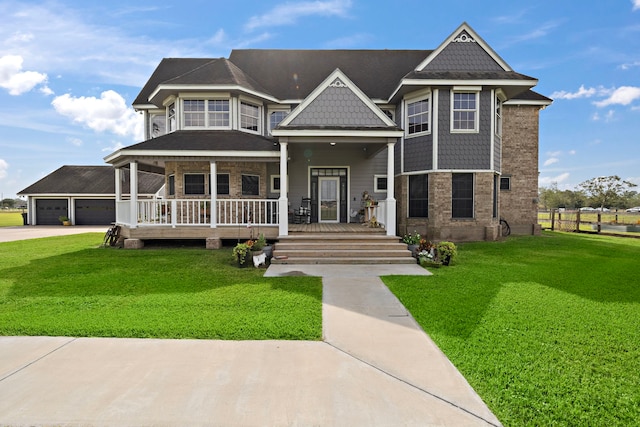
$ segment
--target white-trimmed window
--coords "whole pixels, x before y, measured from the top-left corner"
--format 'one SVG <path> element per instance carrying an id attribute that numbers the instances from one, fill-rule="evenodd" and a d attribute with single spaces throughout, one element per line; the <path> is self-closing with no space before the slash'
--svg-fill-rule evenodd
<path id="1" fill-rule="evenodd" d="M 479 118 L 479 92 L 473 91 L 453 91 L 451 103 L 452 107 L 451 118 L 451 132 L 478 132 Z"/>
<path id="2" fill-rule="evenodd" d="M 502 101 L 499 96 L 496 96 L 495 101 L 495 134 L 498 139 L 501 139 L 502 135 Z"/>
<path id="3" fill-rule="evenodd" d="M 260 127 L 260 107 L 243 101 L 240 104 L 240 125 L 241 129 L 259 133 Z"/>
<path id="4" fill-rule="evenodd" d="M 273 193 L 280 193 L 281 189 L 281 184 L 280 175 L 271 175 L 270 178 L 270 192 Z"/>
<path id="5" fill-rule="evenodd" d="M 176 112 L 175 103 L 171 103 L 167 108 L 167 132 L 172 132 L 176 130 L 177 129 L 176 122 Z"/>
<path id="6" fill-rule="evenodd" d="M 160 112 L 158 113 L 150 113 L 149 116 L 148 123 L 149 127 L 148 132 L 150 138 L 155 138 L 162 135 L 166 134 L 166 120 L 167 118 L 165 112 Z"/>
<path id="7" fill-rule="evenodd" d="M 510 191 L 511 189 L 511 176 L 504 176 L 504 175 L 500 177 L 500 190 L 505 191 Z"/>
<path id="8" fill-rule="evenodd" d="M 274 110 L 269 112 L 269 125 L 268 131 L 271 135 L 271 131 L 289 114 L 289 111 L 285 110 Z"/>
<path id="9" fill-rule="evenodd" d="M 374 192 L 378 193 L 387 192 L 388 186 L 387 176 L 385 175 L 374 175 Z"/>
<path id="10" fill-rule="evenodd" d="M 182 101 L 183 112 L 182 113 L 184 128 L 228 128 L 230 121 L 230 107 L 228 99 L 186 99 Z"/>
<path id="11" fill-rule="evenodd" d="M 230 113 L 229 100 L 226 99 L 222 100 L 208 100 L 208 117 L 209 121 L 208 126 L 211 127 L 229 127 Z"/>
<path id="12" fill-rule="evenodd" d="M 406 101 L 406 122 L 407 136 L 412 136 L 429 133 L 431 129 L 430 126 L 430 96 L 425 97 Z"/>
<path id="13" fill-rule="evenodd" d="M 168 176 L 168 194 L 171 196 L 175 195 L 175 177 L 173 174 Z"/>

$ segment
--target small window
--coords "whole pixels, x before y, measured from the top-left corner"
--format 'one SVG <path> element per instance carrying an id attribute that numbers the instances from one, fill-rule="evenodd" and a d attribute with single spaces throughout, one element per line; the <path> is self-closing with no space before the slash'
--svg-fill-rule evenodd
<path id="1" fill-rule="evenodd" d="M 254 105 L 249 104 L 241 101 L 240 112 L 240 125 L 242 129 L 258 132 L 259 128 L 259 107 Z"/>
<path id="2" fill-rule="evenodd" d="M 167 108 L 167 116 L 168 132 L 171 132 L 176 130 L 177 129 L 176 124 L 176 114 L 175 103 L 171 103 Z"/>
<path id="3" fill-rule="evenodd" d="M 504 176 L 500 177 L 500 190 L 511 190 L 511 177 L 507 176 Z"/>
<path id="4" fill-rule="evenodd" d="M 427 173 L 422 175 L 409 175 L 409 217 L 417 217 L 428 218 L 428 177 Z"/>
<path id="5" fill-rule="evenodd" d="M 473 193 L 473 173 L 454 173 L 452 176 L 452 218 L 473 218 L 473 206 L 474 202 Z"/>
<path id="6" fill-rule="evenodd" d="M 166 114 L 151 114 L 149 120 L 149 134 L 151 138 L 155 138 L 162 135 L 166 134 Z"/>
<path id="7" fill-rule="evenodd" d="M 288 111 L 278 110 L 274 111 L 272 111 L 269 115 L 269 133 L 271 133 L 271 131 L 277 127 L 277 126 L 289 113 Z"/>
<path id="8" fill-rule="evenodd" d="M 259 196 L 259 188 L 260 180 L 258 175 L 246 175 L 242 174 L 242 196 Z"/>
<path id="9" fill-rule="evenodd" d="M 205 178 L 204 174 L 184 174 L 184 195 L 205 195 Z"/>
<path id="10" fill-rule="evenodd" d="M 479 92 L 453 92 L 452 99 L 452 131 L 467 132 L 478 132 L 478 98 Z"/>
<path id="11" fill-rule="evenodd" d="M 407 103 L 407 131 L 408 135 L 412 135 L 416 134 L 429 132 L 430 130 L 429 98 L 427 98 L 412 102 Z"/>
<path id="12" fill-rule="evenodd" d="M 175 176 L 173 175 L 169 175 L 168 180 L 168 194 L 172 196 L 175 195 Z"/>
<path id="13" fill-rule="evenodd" d="M 387 184 L 387 176 L 385 175 L 375 175 L 374 178 L 374 192 L 386 192 L 388 187 Z"/>
<path id="14" fill-rule="evenodd" d="M 501 99 L 497 96 L 496 95 L 495 104 L 495 135 L 499 138 L 503 137 L 502 136 L 502 103 Z"/>
<path id="15" fill-rule="evenodd" d="M 271 175 L 270 182 L 271 180 L 270 191 L 273 193 L 280 193 L 281 188 L 281 184 L 280 175 Z"/>

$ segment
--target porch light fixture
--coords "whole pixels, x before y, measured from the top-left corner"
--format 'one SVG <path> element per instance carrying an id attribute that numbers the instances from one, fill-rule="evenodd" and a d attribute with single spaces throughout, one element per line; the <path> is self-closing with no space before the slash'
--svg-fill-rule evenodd
<path id="1" fill-rule="evenodd" d="M 335 146 L 337 144 L 335 142 L 331 142 L 330 144 L 331 146 Z"/>

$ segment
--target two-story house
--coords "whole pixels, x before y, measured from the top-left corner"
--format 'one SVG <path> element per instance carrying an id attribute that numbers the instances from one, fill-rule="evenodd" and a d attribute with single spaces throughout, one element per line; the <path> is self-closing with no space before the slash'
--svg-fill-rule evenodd
<path id="1" fill-rule="evenodd" d="M 434 50 L 233 50 L 228 59 L 170 58 L 162 60 L 132 105 L 145 116 L 146 141 L 120 149 L 105 158 L 116 170 L 116 219 L 123 227 L 123 236 L 133 239 L 180 238 L 232 239 L 249 237 L 248 224 L 270 238 L 289 235 L 290 222 L 342 224 L 359 222 L 374 216 L 390 237 L 417 230 L 433 240 L 493 240 L 499 237 L 499 218 L 506 218 L 514 233 L 531 234 L 537 231 L 538 147 L 538 114 L 551 100 L 530 90 L 538 80 L 516 72 L 464 22 Z M 161 173 L 165 176 L 164 199 L 138 201 L 136 183 L 132 178 L 126 199 L 120 184 L 123 168 Z M 367 209 L 362 194 L 367 194 L 378 203 Z"/>

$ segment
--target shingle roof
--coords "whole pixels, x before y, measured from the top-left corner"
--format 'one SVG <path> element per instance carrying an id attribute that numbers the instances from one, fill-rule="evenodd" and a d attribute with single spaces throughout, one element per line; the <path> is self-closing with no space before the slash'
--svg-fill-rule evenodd
<path id="1" fill-rule="evenodd" d="M 512 96 L 512 100 L 520 100 L 535 101 L 552 102 L 553 100 L 532 90 L 527 90 L 523 92 L 513 97 Z"/>
<path id="2" fill-rule="evenodd" d="M 127 147 L 123 150 L 149 150 L 208 151 L 212 150 L 219 151 L 279 151 L 275 139 L 243 132 L 230 130 L 212 130 L 208 131 L 204 130 L 196 130 L 192 131 L 177 131 L 133 145 Z"/>
<path id="3" fill-rule="evenodd" d="M 405 77 L 406 79 L 439 80 L 537 80 L 534 78 L 526 75 L 511 71 L 500 71 L 497 70 L 493 71 L 410 71 Z"/>
<path id="4" fill-rule="evenodd" d="M 75 166 L 65 165 L 36 182 L 18 193 L 19 195 L 58 194 L 115 195 L 115 174 L 112 166 Z M 140 194 L 155 194 L 164 184 L 164 176 L 148 172 L 138 171 L 138 190 Z M 129 187 L 129 169 L 124 169 L 125 180 L 122 186 L 124 193 L 128 192 Z"/>
<path id="5" fill-rule="evenodd" d="M 343 72 L 371 99 L 387 99 L 404 75 L 412 70 L 431 53 L 431 50 L 274 50 L 242 49 L 232 51 L 229 59 L 254 79 L 270 93 L 280 99 L 304 99 L 330 74 L 337 68 Z"/>

